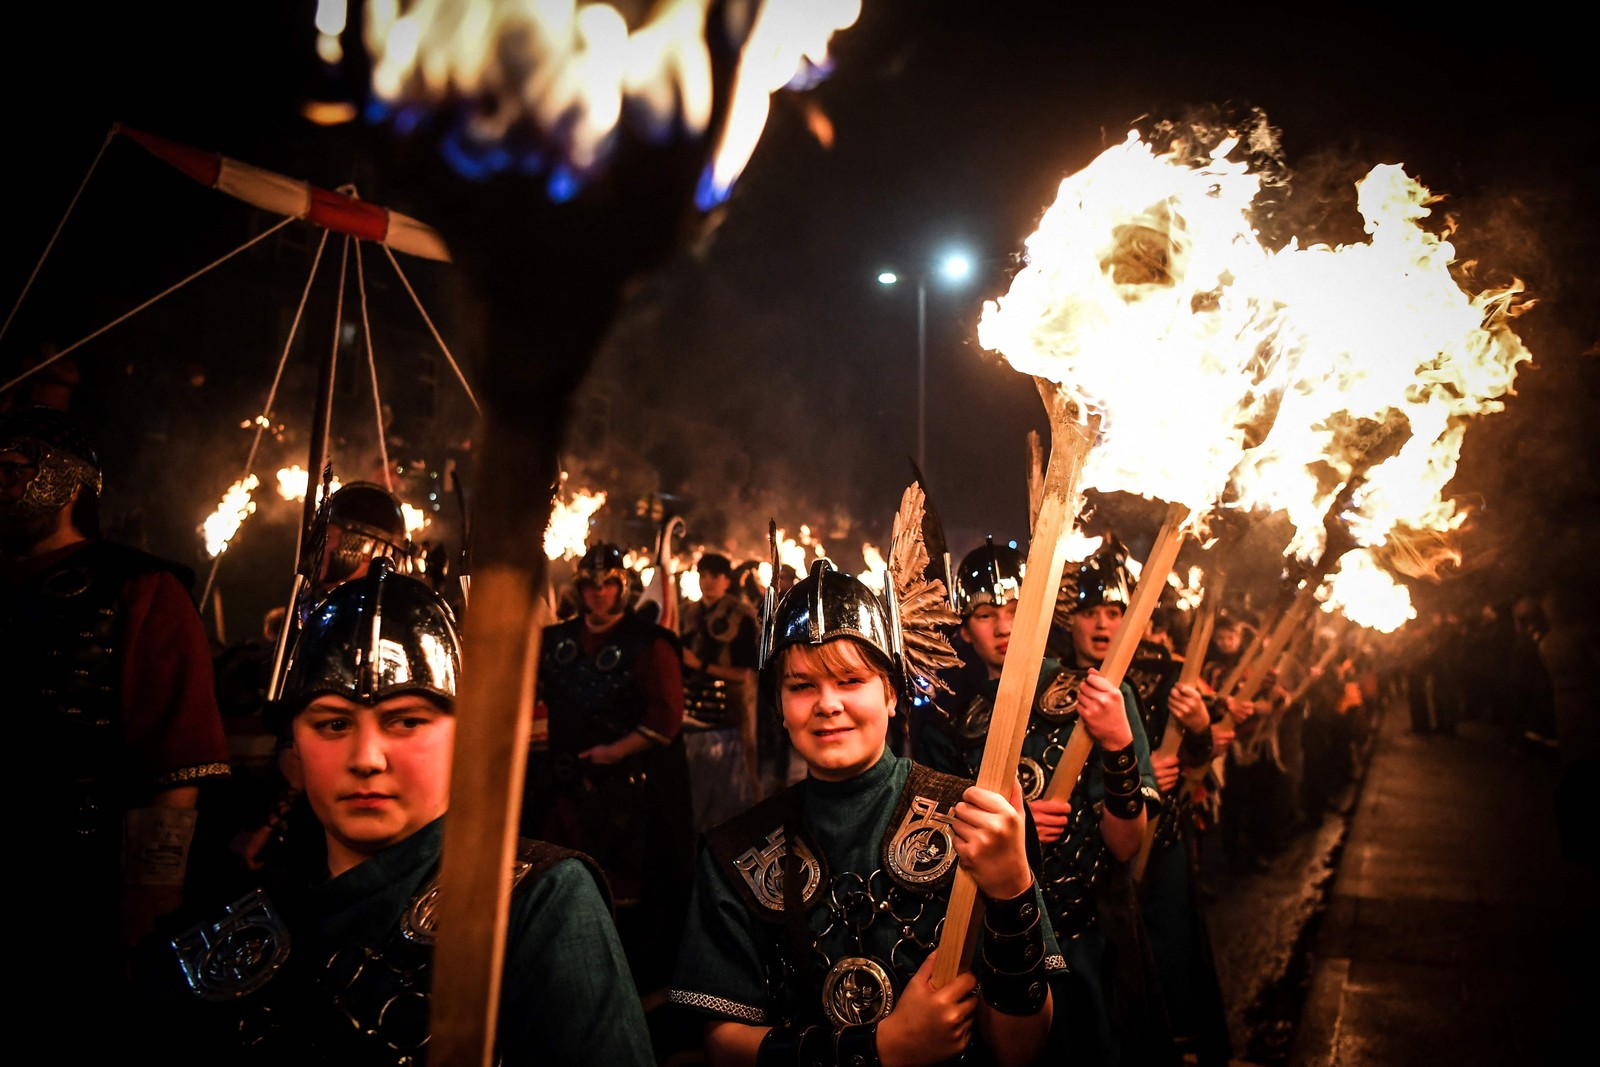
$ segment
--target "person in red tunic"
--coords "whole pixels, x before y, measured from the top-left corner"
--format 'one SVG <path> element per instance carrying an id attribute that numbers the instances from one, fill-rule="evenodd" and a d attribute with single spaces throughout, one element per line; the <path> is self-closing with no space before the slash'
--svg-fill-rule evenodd
<path id="1" fill-rule="evenodd" d="M 25 937 L 40 938 L 39 950 L 30 953 L 24 999 L 37 995 L 55 1005 L 62 990 L 108 1009 L 117 1003 L 131 948 L 181 901 L 202 784 L 229 776 L 228 751 L 215 698 L 210 647 L 187 588 L 194 575 L 181 565 L 99 538 L 97 504 L 102 479 L 98 457 L 74 419 L 54 408 L 31 407 L 9 412 L 0 424 L 0 648 L 5 649 L 12 750 L 29 765 L 34 783 L 26 816 L 11 821 L 13 855 L 25 863 L 32 891 Z M 114 1040 L 116 1027 L 97 1024 L 63 1036 L 68 1043 Z"/>

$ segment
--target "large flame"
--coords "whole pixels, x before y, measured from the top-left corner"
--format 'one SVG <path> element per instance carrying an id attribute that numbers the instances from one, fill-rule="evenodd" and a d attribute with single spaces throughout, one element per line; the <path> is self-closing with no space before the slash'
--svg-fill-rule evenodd
<path id="1" fill-rule="evenodd" d="M 1135 133 L 1066 180 L 1027 246 L 1027 263 L 1002 299 L 986 304 L 978 337 L 1019 370 L 1058 382 L 1085 411 L 1102 415 L 1102 432 L 1086 462 L 1082 482 L 1105 491 L 1124 490 L 1205 511 L 1220 506 L 1284 511 L 1297 529 L 1287 553 L 1311 560 L 1325 549 L 1324 519 L 1342 488 L 1353 489 L 1344 519 L 1358 544 L 1378 545 L 1396 531 L 1452 530 L 1463 518 L 1442 494 L 1456 467 L 1467 416 L 1499 410 L 1520 362 L 1532 358 L 1507 325 L 1519 311 L 1520 283 L 1470 296 L 1450 273 L 1454 247 L 1422 226 L 1433 195 L 1398 166 L 1376 166 L 1358 186 L 1357 202 L 1371 240 L 1364 245 L 1263 248 L 1250 217 L 1261 182 L 1244 164 L 1228 160 L 1238 141 L 1228 137 L 1197 164 L 1174 151 L 1159 155 Z M 1371 451 L 1374 441 L 1403 437 L 1406 443 L 1391 457 Z"/>
<path id="2" fill-rule="evenodd" d="M 1499 398 L 1511 392 L 1517 366 L 1532 357 L 1508 325 L 1519 309 L 1520 283 L 1469 295 L 1450 272 L 1454 247 L 1422 226 L 1433 194 L 1396 165 L 1376 166 L 1358 185 L 1358 203 L 1371 242 L 1346 246 L 1289 247 L 1273 258 L 1273 288 L 1285 305 L 1286 336 L 1293 339 L 1292 373 L 1270 434 L 1246 455 L 1235 477 L 1241 505 L 1285 510 L 1298 531 L 1289 551 L 1308 560 L 1325 547 L 1323 516 L 1340 488 L 1356 475 L 1365 476 L 1343 518 L 1359 544 L 1381 545 L 1395 529 L 1446 531 L 1457 528 L 1465 518 L 1443 494 L 1456 469 L 1468 416 L 1501 410 Z M 1363 450 L 1379 427 L 1410 434 L 1397 454 L 1363 470 Z"/>
<path id="3" fill-rule="evenodd" d="M 215 558 L 225 551 L 246 517 L 257 510 L 251 493 L 260 485 L 258 476 L 251 474 L 246 478 L 231 485 L 225 492 L 217 507 L 204 521 L 200 527 L 208 557 Z"/>
<path id="4" fill-rule="evenodd" d="M 544 536 L 544 549 L 548 559 L 572 559 L 582 556 L 586 547 L 591 517 L 606 503 L 607 495 L 605 491 L 593 492 L 579 489 L 567 495 L 564 488 L 568 477 L 567 472 L 561 472 L 561 490 L 553 499 L 551 515 Z"/>
<path id="5" fill-rule="evenodd" d="M 1365 549 L 1357 549 L 1341 556 L 1337 571 L 1330 575 L 1316 593 L 1324 611 L 1341 613 L 1354 624 L 1385 633 L 1392 633 L 1407 621 L 1418 617 L 1407 588 L 1396 583 Z"/>
<path id="6" fill-rule="evenodd" d="M 1226 158 L 1237 142 L 1225 140 L 1201 166 L 1186 167 L 1133 134 L 1061 184 L 1056 199 L 1027 243 L 1027 266 L 1015 276 L 1005 297 L 986 303 L 977 334 L 984 347 L 1001 352 L 1016 369 L 1060 383 L 1084 411 L 1102 415 L 1101 435 L 1087 457 L 1082 484 L 1106 491 L 1128 491 L 1205 511 L 1220 494 L 1245 445 L 1245 426 L 1256 416 L 1275 309 L 1257 293 L 1256 279 L 1267 256 L 1254 233 L 1248 213 L 1261 182 L 1245 165 Z"/>
<path id="7" fill-rule="evenodd" d="M 553 0 L 369 0 L 363 37 L 372 60 L 371 88 L 376 99 L 391 107 L 436 106 L 455 96 L 473 102 L 455 164 L 473 172 L 521 168 L 549 174 L 551 196 L 564 200 L 583 177 L 605 162 L 625 118 L 649 138 L 704 135 L 713 112 L 713 59 L 707 36 L 743 42 L 726 124 L 701 192 L 704 207 L 722 198 L 747 162 L 765 124 L 770 95 L 825 70 L 829 37 L 857 20 L 860 0 L 764 0 L 750 26 L 733 24 L 749 10 L 744 5 L 715 6 L 711 0 L 662 0 L 635 26 L 612 4 Z M 519 154 L 510 147 L 520 127 L 532 128 L 561 158 L 545 158 L 541 147 Z"/>

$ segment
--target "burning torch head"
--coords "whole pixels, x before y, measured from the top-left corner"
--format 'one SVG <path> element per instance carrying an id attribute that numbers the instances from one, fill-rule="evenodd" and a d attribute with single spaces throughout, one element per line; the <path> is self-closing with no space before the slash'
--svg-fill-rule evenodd
<path id="1" fill-rule="evenodd" d="M 952 606 L 964 619 L 982 604 L 1002 606 L 1018 598 L 1027 562 L 1020 551 L 1007 545 L 996 545 L 991 537 L 982 545 L 968 553 L 962 560 L 955 575 Z"/>
<path id="2" fill-rule="evenodd" d="M 759 663 L 761 700 L 769 702 L 776 715 L 777 674 L 783 650 L 795 645 L 820 646 L 839 637 L 854 638 L 881 657 L 903 706 L 907 706 L 906 673 L 902 660 L 902 642 L 896 613 L 870 588 L 854 576 L 838 571 L 828 559 L 815 560 L 807 577 L 796 583 L 763 618 Z"/>
<path id="3" fill-rule="evenodd" d="M 343 486 L 328 498 L 321 553 L 323 560 L 320 580 L 323 585 L 345 581 L 361 575 L 363 566 L 377 557 L 389 558 L 399 571 L 409 571 L 410 555 L 405 517 L 399 501 L 381 486 L 370 482 L 356 482 Z"/>
<path id="4" fill-rule="evenodd" d="M 80 488 L 79 500 L 91 505 L 102 489 L 102 472 L 98 457 L 80 426 L 66 413 L 50 407 L 27 407 L 8 415 L 0 425 L 0 454 L 13 454 L 15 469 L 7 467 L 21 490 L 6 485 L 7 494 L 0 502 L 0 516 L 26 521 L 53 516 L 74 499 Z"/>
<path id="5" fill-rule="evenodd" d="M 318 696 L 329 694 L 371 705 L 395 696 L 413 693 L 425 694 L 449 710 L 453 705 L 461 666 L 460 645 L 454 616 L 447 603 L 422 580 L 396 572 L 393 561 L 379 556 L 364 576 L 338 586 L 313 608 L 294 644 L 281 696 L 266 712 L 266 723 L 282 736 L 297 713 Z"/>

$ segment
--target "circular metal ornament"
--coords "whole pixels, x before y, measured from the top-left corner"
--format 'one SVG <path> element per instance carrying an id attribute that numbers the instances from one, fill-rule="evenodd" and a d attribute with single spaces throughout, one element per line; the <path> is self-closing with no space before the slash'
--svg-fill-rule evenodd
<path id="1" fill-rule="evenodd" d="M 1063 722 L 1075 715 L 1077 710 L 1079 689 L 1085 674 L 1076 671 L 1064 669 L 1055 674 L 1040 692 L 1036 702 L 1036 709 L 1039 715 L 1051 722 Z"/>
<path id="2" fill-rule="evenodd" d="M 876 1023 L 888 1015 L 894 1005 L 894 992 L 888 973 L 882 965 L 870 958 L 853 956 L 842 958 L 834 964 L 824 980 L 822 996 L 824 1012 L 834 1024 L 841 1027 Z"/>
<path id="3" fill-rule="evenodd" d="M 617 645 L 608 645 L 600 650 L 596 657 L 595 662 L 597 669 L 606 673 L 614 670 L 622 663 L 623 655 L 621 647 Z"/>
<path id="4" fill-rule="evenodd" d="M 1018 776 L 1022 791 L 1024 801 L 1038 800 L 1044 793 L 1047 782 L 1047 775 L 1044 767 L 1032 757 L 1023 754 L 1020 759 L 1018 767 Z"/>
<path id="5" fill-rule="evenodd" d="M 204 953 L 197 975 L 199 982 L 197 990 L 203 999 L 219 1001 L 246 996 L 267 984 L 286 961 L 289 953 L 287 932 L 271 923 L 249 922 L 232 929 Z"/>
<path id="6" fill-rule="evenodd" d="M 981 694 L 973 697 L 957 723 L 957 731 L 964 740 L 975 741 L 986 738 L 993 713 L 993 702 Z"/>
<path id="7" fill-rule="evenodd" d="M 927 821 L 901 827 L 896 833 L 887 851 L 887 860 L 892 871 L 907 883 L 921 885 L 937 881 L 949 870 L 956 860 L 953 833 L 945 822 Z"/>
<path id="8" fill-rule="evenodd" d="M 568 666 L 576 660 L 579 652 L 579 642 L 571 636 L 560 639 L 553 651 L 553 658 L 558 666 Z"/>

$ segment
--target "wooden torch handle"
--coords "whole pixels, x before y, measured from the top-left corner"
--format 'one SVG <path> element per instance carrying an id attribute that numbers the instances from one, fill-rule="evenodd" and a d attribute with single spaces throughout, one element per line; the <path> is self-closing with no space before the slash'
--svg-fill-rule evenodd
<path id="1" fill-rule="evenodd" d="M 1037 379 L 1051 422 L 1052 443 L 1037 522 L 1033 530 L 1015 618 L 976 785 L 1009 797 L 1016 773 L 1067 552 L 1066 535 L 1071 532 L 1080 506 L 1079 477 L 1098 428 L 1098 417 L 1092 415 L 1085 426 L 1076 422 L 1074 409 L 1053 382 Z M 932 981 L 939 988 L 970 967 L 983 905 L 975 882 L 965 869 L 957 867 L 940 941 L 936 949 Z"/>

